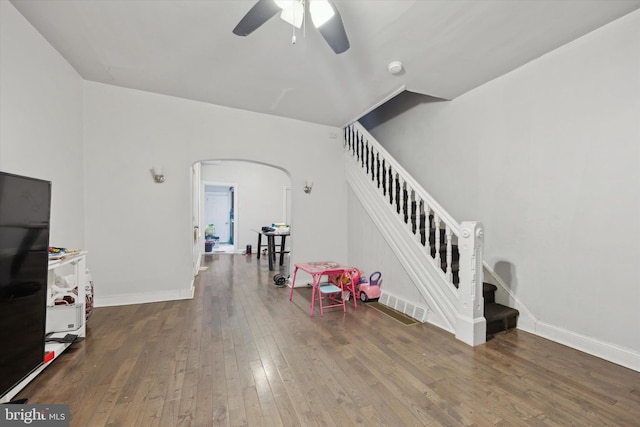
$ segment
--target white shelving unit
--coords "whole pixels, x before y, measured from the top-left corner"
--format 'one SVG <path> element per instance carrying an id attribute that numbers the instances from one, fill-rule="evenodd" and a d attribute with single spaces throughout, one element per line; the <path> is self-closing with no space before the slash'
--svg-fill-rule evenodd
<path id="1" fill-rule="evenodd" d="M 80 304 L 82 313 L 80 326 L 75 330 L 52 333 L 51 337 L 58 338 L 62 338 L 68 334 L 73 334 L 83 338 L 86 337 L 86 297 L 85 286 L 87 282 L 86 273 L 86 250 L 76 254 L 68 255 L 63 258 L 49 261 L 48 272 L 48 281 L 47 306 L 53 306 L 56 294 L 60 296 L 65 294 L 67 290 L 56 286 L 55 282 L 56 276 L 66 277 L 70 283 L 77 285 L 77 295 L 73 294 L 76 304 Z M 43 364 L 36 369 L 28 376 L 0 399 L 0 403 L 5 403 L 10 401 L 40 373 L 71 345 L 70 343 L 45 343 L 45 352 L 53 352 L 53 359 Z"/>

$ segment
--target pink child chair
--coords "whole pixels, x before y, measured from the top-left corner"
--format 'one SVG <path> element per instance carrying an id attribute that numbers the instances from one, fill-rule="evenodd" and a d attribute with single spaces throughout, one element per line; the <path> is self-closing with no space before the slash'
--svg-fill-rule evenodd
<path id="1" fill-rule="evenodd" d="M 361 275 L 361 271 L 356 268 L 352 268 L 346 272 L 341 281 L 342 288 L 345 293 L 345 299 L 353 298 L 354 308 L 357 308 L 357 292 L 356 287 L 360 280 Z"/>

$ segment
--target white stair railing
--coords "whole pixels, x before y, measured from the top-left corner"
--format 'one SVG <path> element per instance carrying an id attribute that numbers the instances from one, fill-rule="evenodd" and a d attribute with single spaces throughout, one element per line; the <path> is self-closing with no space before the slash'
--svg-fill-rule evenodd
<path id="1" fill-rule="evenodd" d="M 438 305 L 437 309 L 448 319 L 457 338 L 471 345 L 475 345 L 485 342 L 486 323 L 483 316 L 482 277 L 483 227 L 479 222 L 464 222 L 459 225 L 426 191 L 358 122 L 344 128 L 344 141 L 345 151 L 351 159 L 350 169 L 359 169 L 359 173 L 346 174 L 352 185 L 362 188 L 364 180 L 368 181 L 368 191 L 359 193 L 361 197 L 371 197 L 374 190 L 378 195 L 380 209 L 386 203 L 387 217 L 391 211 L 403 233 L 386 233 L 386 239 L 408 239 L 422 257 L 399 257 L 409 264 L 404 266 L 414 272 L 413 276 L 427 300 Z M 421 262 L 429 262 L 430 270 L 424 270 Z M 382 223 L 378 223 L 379 228 L 387 226 Z M 393 242 L 394 247 L 398 247 L 398 242 Z"/>

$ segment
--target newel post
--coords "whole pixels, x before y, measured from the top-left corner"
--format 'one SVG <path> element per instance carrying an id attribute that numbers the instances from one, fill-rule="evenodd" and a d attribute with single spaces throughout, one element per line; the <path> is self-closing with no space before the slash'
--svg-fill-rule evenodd
<path id="1" fill-rule="evenodd" d="M 484 317 L 483 282 L 483 245 L 484 229 L 481 222 L 462 222 L 459 239 L 459 249 L 460 253 L 459 270 L 460 281 L 458 290 L 459 294 L 458 311 L 456 325 L 456 338 L 472 346 L 478 345 L 486 342 L 486 321 Z"/>

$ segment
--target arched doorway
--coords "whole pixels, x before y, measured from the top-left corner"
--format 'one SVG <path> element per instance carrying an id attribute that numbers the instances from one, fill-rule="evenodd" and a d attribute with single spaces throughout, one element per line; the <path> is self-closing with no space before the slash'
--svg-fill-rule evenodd
<path id="1" fill-rule="evenodd" d="M 199 265 L 201 256 L 205 253 L 204 231 L 207 224 L 207 218 L 213 218 L 216 214 L 219 219 L 215 227 L 219 242 L 218 253 L 244 253 L 248 245 L 252 245 L 254 253 L 257 249 L 257 232 L 261 227 L 275 223 L 291 223 L 291 180 L 289 172 L 279 166 L 241 159 L 212 159 L 196 162 L 193 166 L 193 206 L 192 210 L 194 233 L 198 238 L 194 240 L 194 266 Z M 224 204 L 215 215 L 205 211 L 215 205 L 215 199 Z M 288 251 L 293 242 L 288 238 Z"/>

